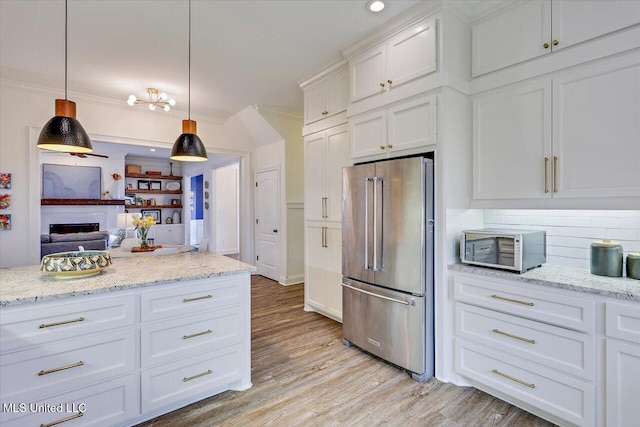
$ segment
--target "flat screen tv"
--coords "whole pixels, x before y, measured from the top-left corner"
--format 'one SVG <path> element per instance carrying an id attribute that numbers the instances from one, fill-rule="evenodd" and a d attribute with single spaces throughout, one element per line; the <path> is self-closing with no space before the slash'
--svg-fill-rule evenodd
<path id="1" fill-rule="evenodd" d="M 101 199 L 101 167 L 48 164 L 42 164 L 43 169 L 42 198 L 47 199 Z"/>

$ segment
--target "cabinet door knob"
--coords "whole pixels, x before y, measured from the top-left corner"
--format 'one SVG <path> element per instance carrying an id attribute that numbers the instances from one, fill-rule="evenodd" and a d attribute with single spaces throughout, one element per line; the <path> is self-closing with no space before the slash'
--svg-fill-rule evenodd
<path id="1" fill-rule="evenodd" d="M 381 82 L 383 83 L 380 83 L 381 88 L 382 87 L 385 87 L 385 83 Z"/>
<path id="2" fill-rule="evenodd" d="M 556 46 L 559 44 L 559 41 L 557 40 L 553 40 L 552 43 L 555 47 Z"/>
<path id="3" fill-rule="evenodd" d="M 387 80 L 388 85 L 389 84 L 392 84 L 392 80 Z"/>
<path id="4" fill-rule="evenodd" d="M 387 147 L 389 148 L 393 148 L 393 145 L 392 144 L 388 144 Z"/>
<path id="5" fill-rule="evenodd" d="M 274 229 L 273 232 L 273 233 L 277 233 L 278 231 L 278 229 Z"/>
<path id="6" fill-rule="evenodd" d="M 549 48 L 549 44 L 548 43 L 544 43 L 543 46 L 545 49 Z"/>
<path id="7" fill-rule="evenodd" d="M 383 146 L 382 144 L 380 147 L 381 150 L 384 150 L 385 148 L 384 144 Z"/>

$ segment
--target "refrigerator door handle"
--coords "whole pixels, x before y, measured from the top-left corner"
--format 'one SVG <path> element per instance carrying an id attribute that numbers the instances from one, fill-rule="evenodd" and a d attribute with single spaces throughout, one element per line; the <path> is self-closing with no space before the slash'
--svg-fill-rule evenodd
<path id="1" fill-rule="evenodd" d="M 369 258 L 369 183 L 372 182 L 372 178 L 365 178 L 365 210 L 364 233 L 364 269 L 370 269 Z"/>
<path id="2" fill-rule="evenodd" d="M 361 289 L 351 286 L 345 283 L 342 283 L 342 286 L 353 290 L 362 293 L 382 299 L 397 303 L 398 303 L 409 306 L 413 306 L 415 305 L 415 301 L 413 299 L 410 301 L 401 300 L 381 295 Z"/>
<path id="3" fill-rule="evenodd" d="M 373 271 L 382 271 L 382 248 L 383 244 L 382 239 L 382 212 L 381 212 L 383 204 L 383 186 L 384 180 L 380 177 L 373 177 L 373 203 L 374 207 L 373 218 L 373 238 L 374 242 L 373 251 Z M 378 198 L 378 183 L 380 183 L 380 198 Z M 378 209 L 378 205 L 380 202 L 380 209 Z M 381 262 L 377 262 L 379 258 Z"/>

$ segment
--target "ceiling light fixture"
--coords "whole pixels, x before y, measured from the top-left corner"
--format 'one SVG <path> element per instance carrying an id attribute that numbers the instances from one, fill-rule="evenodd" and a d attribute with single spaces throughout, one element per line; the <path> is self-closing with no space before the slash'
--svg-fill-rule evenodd
<path id="1" fill-rule="evenodd" d="M 158 107 L 166 111 L 170 111 L 171 106 L 175 106 L 175 99 L 168 99 L 168 95 L 163 92 L 159 92 L 159 90 L 155 88 L 147 88 L 146 90 L 148 94 L 148 100 L 139 99 L 134 95 L 129 95 L 127 102 L 131 106 L 139 104 L 143 104 L 148 105 L 150 110 L 154 110 Z"/>
<path id="2" fill-rule="evenodd" d="M 196 121 L 190 120 L 190 94 L 191 72 L 191 0 L 189 0 L 189 22 L 188 27 L 189 31 L 188 54 L 188 119 L 182 121 L 182 134 L 176 140 L 173 145 L 170 157 L 172 160 L 183 161 L 207 161 L 207 154 L 203 143 L 196 133 Z"/>
<path id="3" fill-rule="evenodd" d="M 56 151 L 75 153 L 89 153 L 93 151 L 92 145 L 88 135 L 78 120 L 76 120 L 76 103 L 67 99 L 67 81 L 68 49 L 67 45 L 68 33 L 68 25 L 67 0 L 65 0 L 65 99 L 55 99 L 55 116 L 46 123 L 40 133 L 37 144 L 38 148 Z"/>
<path id="4" fill-rule="evenodd" d="M 366 4 L 365 8 L 369 11 L 375 13 L 379 12 L 383 10 L 385 6 L 384 2 L 380 0 L 369 0 Z"/>

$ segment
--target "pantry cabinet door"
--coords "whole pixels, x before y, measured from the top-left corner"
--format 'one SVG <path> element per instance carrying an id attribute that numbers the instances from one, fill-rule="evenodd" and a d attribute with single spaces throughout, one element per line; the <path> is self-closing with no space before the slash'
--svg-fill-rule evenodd
<path id="1" fill-rule="evenodd" d="M 326 310 L 331 317 L 341 322 L 342 316 L 342 233 L 340 228 L 327 227 L 326 232 L 326 288 Z"/>
<path id="2" fill-rule="evenodd" d="M 354 57 L 349 61 L 350 77 L 350 97 L 352 102 L 377 94 L 381 94 L 386 84 L 386 77 L 387 55 L 386 45 L 382 44 L 361 53 Z"/>
<path id="3" fill-rule="evenodd" d="M 326 160 L 325 145 L 326 136 L 325 132 L 321 132 L 304 137 L 305 147 L 305 218 L 308 220 L 322 220 L 324 215 L 325 179 Z"/>
<path id="4" fill-rule="evenodd" d="M 511 6 L 505 8 L 494 15 L 472 26 L 472 76 L 474 77 L 534 58 L 545 54 L 551 51 L 551 0 L 532 0 L 525 2 L 518 2 Z M 543 47 L 547 42 L 547 48 Z"/>
<path id="5" fill-rule="evenodd" d="M 429 96 L 420 96 L 419 98 L 404 102 L 389 108 L 388 112 L 389 128 L 388 147 L 390 151 L 396 151 L 406 149 L 423 147 L 436 143 L 436 95 Z"/>
<path id="6" fill-rule="evenodd" d="M 415 25 L 389 40 L 387 44 L 387 79 L 386 83 L 392 88 L 414 79 L 430 73 L 436 71 L 437 67 L 436 54 L 436 20 L 432 19 L 427 21 L 423 21 Z"/>
<path id="7" fill-rule="evenodd" d="M 349 133 L 351 140 L 351 157 L 355 158 L 373 155 L 385 154 L 387 149 L 387 111 L 383 109 L 352 117 L 349 121 Z"/>
<path id="8" fill-rule="evenodd" d="M 586 67 L 553 79 L 553 155 L 557 160 L 557 174 L 554 184 L 557 189 L 553 197 L 640 197 L 640 183 L 638 176 L 640 153 L 640 60 L 630 57 Z"/>
<path id="9" fill-rule="evenodd" d="M 510 89 L 502 89 L 475 97 L 472 102 L 473 127 L 473 198 L 478 199 L 510 199 L 551 197 L 551 82 L 547 80 L 533 82 Z"/>
<path id="10" fill-rule="evenodd" d="M 305 295 L 306 302 L 316 308 L 321 310 L 325 309 L 326 303 L 326 279 L 327 275 L 326 262 L 325 238 L 326 234 L 325 227 L 313 225 L 306 225 L 306 240 L 305 244 L 306 250 Z"/>
<path id="11" fill-rule="evenodd" d="M 574 45 L 632 25 L 640 23 L 640 2 L 636 0 L 617 1 L 605 0 L 590 0 L 586 1 L 566 0 L 553 0 L 551 4 L 552 12 L 552 47 L 554 51 Z"/>
<path id="12" fill-rule="evenodd" d="M 323 84 L 318 84 L 304 91 L 304 110 L 305 124 L 308 124 L 324 118 L 326 94 L 326 86 Z"/>
<path id="13" fill-rule="evenodd" d="M 340 222 L 342 217 L 342 179 L 343 167 L 350 165 L 350 151 L 347 125 L 342 125 L 327 131 L 326 142 L 326 193 L 325 208 L 326 220 Z"/>

